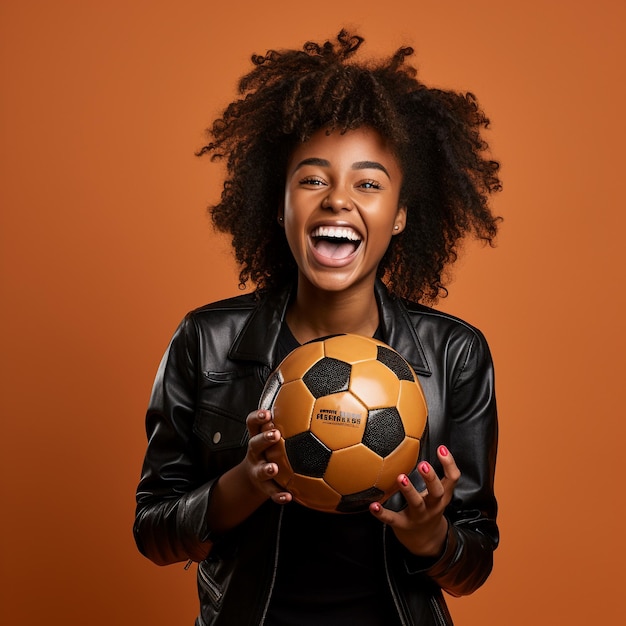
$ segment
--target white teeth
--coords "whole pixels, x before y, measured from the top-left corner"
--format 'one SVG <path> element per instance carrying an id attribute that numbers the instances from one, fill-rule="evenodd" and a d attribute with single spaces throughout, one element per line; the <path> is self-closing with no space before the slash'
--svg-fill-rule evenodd
<path id="1" fill-rule="evenodd" d="M 331 238 L 346 239 L 352 241 L 360 241 L 361 237 L 356 232 L 349 228 L 341 227 L 317 227 L 311 234 L 312 237 L 320 237 Z"/>

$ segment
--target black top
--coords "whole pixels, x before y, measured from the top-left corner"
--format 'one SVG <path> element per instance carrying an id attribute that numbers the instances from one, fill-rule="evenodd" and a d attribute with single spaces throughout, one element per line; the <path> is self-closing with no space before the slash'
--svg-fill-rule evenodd
<path id="1" fill-rule="evenodd" d="M 319 512 L 293 502 L 284 507 L 279 548 L 279 557 L 275 585 L 266 620 L 267 626 L 343 626 L 352 622 L 361 626 L 392 626 L 397 623 L 397 612 L 393 607 L 385 572 L 382 549 L 383 525 L 369 513 L 339 514 Z M 300 345 L 284 323 L 278 338 L 278 360 L 282 359 Z"/>

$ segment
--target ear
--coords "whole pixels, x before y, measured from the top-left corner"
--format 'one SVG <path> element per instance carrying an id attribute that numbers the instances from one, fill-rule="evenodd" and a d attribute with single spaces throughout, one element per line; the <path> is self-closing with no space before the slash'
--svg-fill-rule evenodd
<path id="1" fill-rule="evenodd" d="M 405 206 L 399 206 L 394 222 L 392 234 L 395 235 L 400 234 L 404 230 L 406 225 L 406 221 L 407 211 Z"/>

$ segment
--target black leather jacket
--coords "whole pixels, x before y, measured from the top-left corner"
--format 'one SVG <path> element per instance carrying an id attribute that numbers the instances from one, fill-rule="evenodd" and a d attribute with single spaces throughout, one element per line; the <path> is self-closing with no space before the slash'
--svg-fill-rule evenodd
<path id="1" fill-rule="evenodd" d="M 134 535 L 141 553 L 160 565 L 191 559 L 198 562 L 198 587 L 202 606 L 197 626 L 242 626 L 263 624 L 272 588 L 279 547 L 282 507 L 268 501 L 235 530 L 213 537 L 205 519 L 211 490 L 216 478 L 243 459 L 247 444 L 246 415 L 256 408 L 265 381 L 275 365 L 275 346 L 290 295 L 286 293 L 258 300 L 250 294 L 207 305 L 188 314 L 178 328 L 164 356 L 156 378 L 146 420 L 149 443 L 138 489 Z M 411 363 L 423 386 L 429 409 L 429 422 L 420 453 L 441 473 L 435 451 L 441 443 L 449 447 L 462 474 L 446 512 L 449 528 L 445 549 L 439 559 L 428 560 L 411 555 L 396 539 L 391 529 L 381 524 L 387 579 L 402 625 L 452 624 L 440 589 L 455 595 L 469 594 L 483 583 L 492 569 L 492 554 L 498 543 L 493 485 L 497 440 L 497 424 L 492 363 L 487 344 L 479 331 L 458 319 L 426 307 L 392 298 L 380 281 L 376 286 L 382 337 Z M 398 493 L 385 505 L 398 510 L 403 504 Z M 420 489 L 424 486 L 416 472 L 411 477 Z"/>

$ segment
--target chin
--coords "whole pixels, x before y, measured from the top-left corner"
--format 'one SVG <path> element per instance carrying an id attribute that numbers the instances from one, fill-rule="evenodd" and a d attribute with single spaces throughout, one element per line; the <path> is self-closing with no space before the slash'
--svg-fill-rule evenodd
<path id="1" fill-rule="evenodd" d="M 299 277 L 311 286 L 311 288 L 324 292 L 333 293 L 338 293 L 347 291 L 353 288 L 371 284 L 372 288 L 375 281 L 375 276 L 365 279 L 357 278 L 351 275 L 338 275 L 337 271 L 334 272 L 330 271 L 327 276 Z"/>

